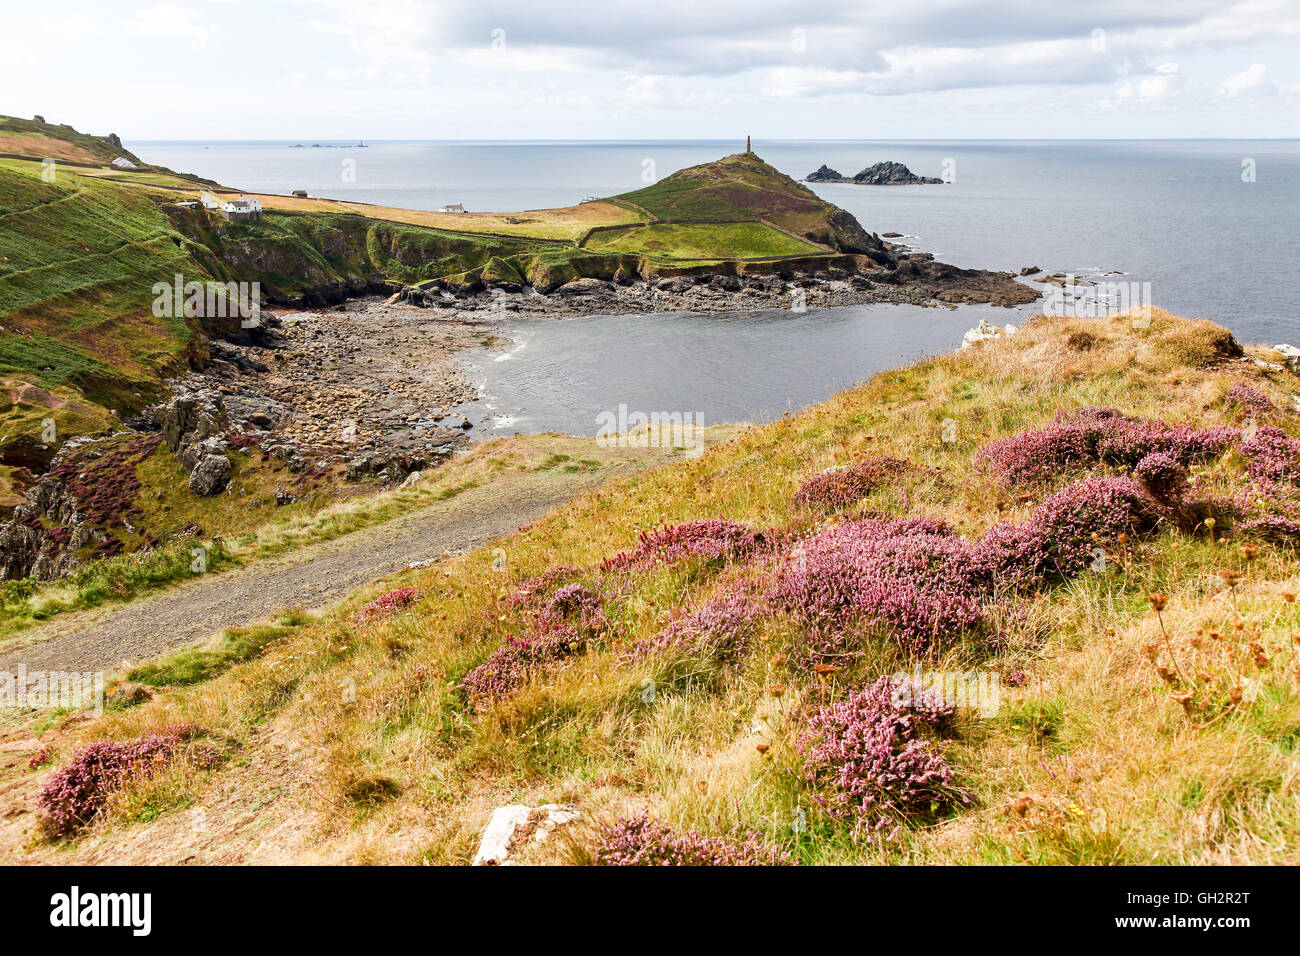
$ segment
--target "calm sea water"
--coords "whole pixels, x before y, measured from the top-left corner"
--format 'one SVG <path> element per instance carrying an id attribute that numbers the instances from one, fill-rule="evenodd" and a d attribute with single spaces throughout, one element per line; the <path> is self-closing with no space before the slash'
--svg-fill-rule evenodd
<path id="1" fill-rule="evenodd" d="M 1014 324 L 1033 313 L 965 306 L 954 309 L 888 305 L 841 307 L 797 313 L 783 309 L 712 315 L 677 313 L 549 319 L 516 319 L 506 324 L 514 347 L 504 352 L 471 352 L 467 358 L 488 410 L 476 437 L 523 432 L 558 431 L 568 434 L 597 435 L 599 416 L 625 404 L 630 412 L 691 413 L 702 424 L 745 421 L 765 422 L 824 399 L 877 373 L 959 345 L 964 332 L 986 315 Z"/>
<path id="2" fill-rule="evenodd" d="M 1150 282 L 1154 303 L 1177 313 L 1209 317 L 1231 328 L 1246 342 L 1300 341 L 1300 316 L 1290 286 L 1300 254 L 1300 140 L 1213 141 L 755 142 L 756 153 L 798 179 L 825 163 L 848 176 L 879 160 L 901 161 L 921 175 L 949 175 L 953 182 L 923 187 L 814 186 L 819 195 L 851 211 L 869 231 L 903 233 L 909 244 L 960 266 L 1012 270 L 1028 265 L 1086 276 L 1118 271 L 1124 281 Z M 1024 316 L 988 306 L 936 311 L 893 306 L 721 317 L 677 316 L 602 317 L 514 324 L 515 351 L 506 358 L 476 356 L 474 362 L 502 428 L 594 433 L 594 415 L 626 402 L 632 410 L 697 411 L 706 421 L 765 420 L 818 400 L 879 370 L 953 347 L 981 317 L 1018 323 Z M 456 201 L 472 211 L 509 211 L 560 206 L 634 189 L 681 168 L 742 149 L 740 142 L 589 143 L 379 142 L 296 147 L 292 142 L 128 143 L 143 159 L 252 191 L 288 192 L 300 188 L 325 197 L 428 210 Z"/>

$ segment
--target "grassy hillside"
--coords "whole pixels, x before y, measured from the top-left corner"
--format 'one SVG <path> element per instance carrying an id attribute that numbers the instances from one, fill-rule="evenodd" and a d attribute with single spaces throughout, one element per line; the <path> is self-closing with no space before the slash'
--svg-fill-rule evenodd
<path id="1" fill-rule="evenodd" d="M 633 254 L 657 261 L 664 261 L 751 258 L 817 254 L 825 250 L 810 242 L 796 238 L 763 223 L 738 222 L 701 224 L 683 223 L 654 223 L 592 232 L 583 247 L 593 250 Z"/>
<path id="2" fill-rule="evenodd" d="M 880 255 L 884 250 L 879 240 L 867 234 L 851 215 L 817 197 L 809 188 L 783 174 L 752 153 L 742 153 L 675 172 L 652 185 L 614 198 L 645 210 L 658 219 L 677 220 L 762 219 L 809 241 L 841 251 Z"/>
<path id="3" fill-rule="evenodd" d="M 42 182 L 40 166 L 30 163 L 0 164 L 0 326 L 0 375 L 21 375 L 42 386 L 76 385 L 97 403 L 119 409 L 140 403 L 132 393 L 155 389 L 160 376 L 181 367 L 197 330 L 181 318 L 155 318 L 151 313 L 153 282 L 170 280 L 176 272 L 206 277 L 187 254 L 185 240 L 150 198 L 132 189 L 60 169 L 53 182 Z"/>
<path id="4" fill-rule="evenodd" d="M 166 770 L 112 793 L 89 829 L 23 848 L 32 859 L 467 863 L 492 808 L 508 803 L 574 802 L 583 818 L 533 853 L 537 861 L 578 862 L 694 852 L 754 858 L 813 863 L 1296 863 L 1300 826 L 1295 750 L 1300 738 L 1300 612 L 1295 603 L 1300 535 L 1300 382 L 1251 363 L 1223 328 L 1158 312 L 1145 330 L 1126 320 L 1039 320 L 1012 337 L 887 373 L 808 411 L 750 431 L 686 464 L 604 487 L 502 543 L 387 579 L 321 620 L 293 619 L 227 643 L 223 668 L 196 682 L 165 661 L 145 675 L 162 689 L 157 699 L 94 721 L 71 721 L 42 732 L 43 762 L 29 795 L 93 739 L 126 740 L 180 721 L 193 724 Z M 1000 690 L 985 712 L 906 695 L 883 675 L 976 672 Z M 643 813 L 683 835 L 675 850 Z"/>
<path id="5" fill-rule="evenodd" d="M 111 163 L 115 159 L 124 158 L 138 166 L 145 166 L 133 153 L 103 137 L 82 133 L 69 126 L 50 124 L 33 119 L 27 120 L 9 116 L 0 116 L 0 153 L 98 165 Z"/>

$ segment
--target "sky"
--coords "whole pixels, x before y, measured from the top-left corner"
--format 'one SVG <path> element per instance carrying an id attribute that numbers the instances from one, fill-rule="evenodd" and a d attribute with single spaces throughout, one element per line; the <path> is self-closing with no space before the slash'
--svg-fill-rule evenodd
<path id="1" fill-rule="evenodd" d="M 1038 0 L 1012 3 L 977 0 L 837 0 L 829 5 L 771 0 L 476 0 L 181 0 L 175 3 L 63 0 L 56 6 L 0 0 L 0 21 L 9 40 L 0 63 L 0 113 L 44 118 L 98 134 L 117 132 L 124 140 L 327 139 L 652 140 L 675 139 L 907 139 L 1300 137 L 1300 0 Z"/>

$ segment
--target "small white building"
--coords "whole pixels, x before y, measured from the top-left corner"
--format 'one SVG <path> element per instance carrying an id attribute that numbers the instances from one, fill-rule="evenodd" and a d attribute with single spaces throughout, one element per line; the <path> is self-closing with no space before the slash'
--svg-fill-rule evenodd
<path id="1" fill-rule="evenodd" d="M 133 169 L 138 168 L 135 164 L 123 157 L 118 157 L 111 161 L 114 166 L 125 169 Z"/>
<path id="2" fill-rule="evenodd" d="M 239 198 L 222 204 L 221 213 L 225 218 L 233 220 L 249 220 L 260 221 L 263 209 L 260 200 L 255 197 L 240 196 Z"/>
<path id="3" fill-rule="evenodd" d="M 205 208 L 211 210 L 220 210 L 222 207 L 222 201 L 212 193 L 205 191 L 200 191 L 200 201 Z"/>
<path id="4" fill-rule="evenodd" d="M 445 213 L 467 213 L 462 203 L 454 203 L 441 206 L 440 212 Z"/>

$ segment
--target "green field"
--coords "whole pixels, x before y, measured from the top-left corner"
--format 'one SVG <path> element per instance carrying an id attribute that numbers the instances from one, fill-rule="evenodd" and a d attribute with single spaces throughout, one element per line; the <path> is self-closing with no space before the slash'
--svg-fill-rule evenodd
<path id="1" fill-rule="evenodd" d="M 727 223 L 658 223 L 592 232 L 584 244 L 586 248 L 598 251 L 638 254 L 657 260 L 688 260 L 733 259 L 816 254 L 826 250 L 810 242 L 793 237 L 763 223 L 751 222 Z"/>

